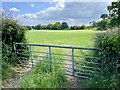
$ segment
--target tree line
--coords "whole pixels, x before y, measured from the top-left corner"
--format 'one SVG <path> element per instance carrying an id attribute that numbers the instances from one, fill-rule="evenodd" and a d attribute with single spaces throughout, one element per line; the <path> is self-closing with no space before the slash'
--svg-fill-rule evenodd
<path id="1" fill-rule="evenodd" d="M 23 26 L 26 27 L 30 30 L 34 29 L 35 30 L 76 30 L 85 29 L 88 27 L 86 25 L 76 26 L 69 26 L 67 22 L 61 22 L 63 23 L 57 22 L 56 22 L 53 24 L 44 25 L 40 24 L 33 26 Z"/>

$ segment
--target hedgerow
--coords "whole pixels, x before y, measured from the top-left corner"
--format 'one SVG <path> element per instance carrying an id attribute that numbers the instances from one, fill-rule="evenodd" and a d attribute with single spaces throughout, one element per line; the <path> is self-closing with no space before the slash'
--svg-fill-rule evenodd
<path id="1" fill-rule="evenodd" d="M 10 15 L 4 12 L 1 13 L 3 14 L 0 14 L 2 18 L 0 21 L 2 22 L 2 26 L 0 27 L 2 30 L 2 76 L 3 78 L 1 79 L 4 79 L 8 77 L 9 77 L 9 76 L 11 72 L 8 72 L 11 70 L 9 70 L 12 64 L 13 65 L 17 65 L 15 64 L 19 63 L 19 59 L 17 57 L 16 53 L 14 53 L 13 44 L 13 42 L 26 42 L 25 35 L 25 33 L 27 29 L 20 25 L 19 25 L 17 21 L 13 19 Z M 28 49 L 28 47 L 21 47 L 21 49 L 23 48 Z"/>

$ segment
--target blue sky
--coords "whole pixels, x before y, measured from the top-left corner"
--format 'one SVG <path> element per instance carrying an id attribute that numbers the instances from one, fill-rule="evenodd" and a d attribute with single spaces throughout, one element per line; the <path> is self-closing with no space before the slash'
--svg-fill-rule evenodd
<path id="1" fill-rule="evenodd" d="M 109 2 L 68 2 L 64 0 L 54 0 L 46 1 L 42 0 L 39 2 L 38 2 L 39 0 L 36 2 L 22 2 L 24 1 L 18 2 L 11 2 L 5 1 L 7 2 L 2 2 L 2 8 L 3 10 L 7 10 L 12 12 L 12 15 L 15 15 L 15 18 L 19 19 L 22 25 L 30 25 L 45 24 L 54 23 L 58 21 L 61 22 L 65 21 L 70 25 L 74 25 L 89 24 L 89 22 L 98 20 L 100 19 L 100 15 L 104 13 L 107 13 L 107 9 L 106 7 L 110 4 L 110 0 Z"/>
<path id="2" fill-rule="evenodd" d="M 3 2 L 2 5 L 3 7 L 2 8 L 6 10 L 10 10 L 9 9 L 14 7 L 19 10 L 21 11 L 16 13 L 21 14 L 33 13 L 41 11 L 47 9 L 49 7 L 54 6 L 54 4 L 50 4 L 49 2 Z M 14 13 L 15 13 L 15 12 L 14 11 Z"/>

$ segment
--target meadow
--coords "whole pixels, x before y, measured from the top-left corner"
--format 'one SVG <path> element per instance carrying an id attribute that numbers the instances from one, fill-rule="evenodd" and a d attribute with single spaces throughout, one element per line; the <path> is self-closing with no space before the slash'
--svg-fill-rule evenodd
<path id="1" fill-rule="evenodd" d="M 100 31 L 92 30 L 30 30 L 32 31 L 28 31 L 26 34 L 26 37 L 29 43 L 45 44 L 58 45 L 63 45 L 72 46 L 87 47 L 94 47 L 94 38 L 96 33 Z"/>

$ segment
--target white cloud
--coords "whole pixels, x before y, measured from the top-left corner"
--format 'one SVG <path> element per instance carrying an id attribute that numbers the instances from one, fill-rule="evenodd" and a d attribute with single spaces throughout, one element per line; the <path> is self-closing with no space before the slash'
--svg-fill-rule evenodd
<path id="1" fill-rule="evenodd" d="M 34 4 L 30 4 L 31 7 L 34 7 Z"/>
<path id="2" fill-rule="evenodd" d="M 3 10 L 4 9 L 0 9 L 2 12 Z"/>
<path id="3" fill-rule="evenodd" d="M 10 8 L 9 11 L 16 12 L 20 11 L 20 10 L 14 7 L 12 8 Z"/>
<path id="4" fill-rule="evenodd" d="M 106 7 L 110 4 L 108 2 L 106 3 L 100 2 L 102 3 L 98 2 L 87 2 L 89 3 L 83 2 L 63 2 L 66 0 L 62 0 L 62 2 L 61 2 L 58 0 L 54 0 L 55 3 L 56 1 L 56 5 L 52 7 L 48 7 L 47 9 L 34 13 L 25 14 L 21 16 L 20 17 L 20 18 L 24 18 L 28 20 L 31 19 L 31 21 L 34 21 L 34 23 L 31 22 L 32 26 L 34 24 L 40 24 L 38 23 L 44 24 L 53 23 L 57 21 L 61 21 L 60 22 L 64 21 L 68 22 L 69 25 L 76 25 L 85 24 L 89 24 L 89 22 L 99 20 L 101 14 L 106 13 L 107 13 Z"/>
<path id="5" fill-rule="evenodd" d="M 50 16 L 48 15 L 52 12 L 57 12 L 63 10 L 65 6 L 65 4 L 64 0 L 62 0 L 62 2 L 58 0 L 56 0 L 52 1 L 58 3 L 53 7 L 49 7 L 45 10 L 38 12 L 37 12 L 33 14 L 28 14 L 22 15 L 23 17 L 28 18 L 32 18 L 36 19 L 37 18 L 41 18 L 46 16 Z M 30 6 L 35 6 L 33 4 Z"/>
<path id="6" fill-rule="evenodd" d="M 27 18 L 34 19 L 39 17 L 35 14 L 24 14 L 26 15 L 22 15 L 22 17 Z"/>
<path id="7" fill-rule="evenodd" d="M 1 12 L 5 11 L 3 10 L 5 9 L 0 9 Z"/>

